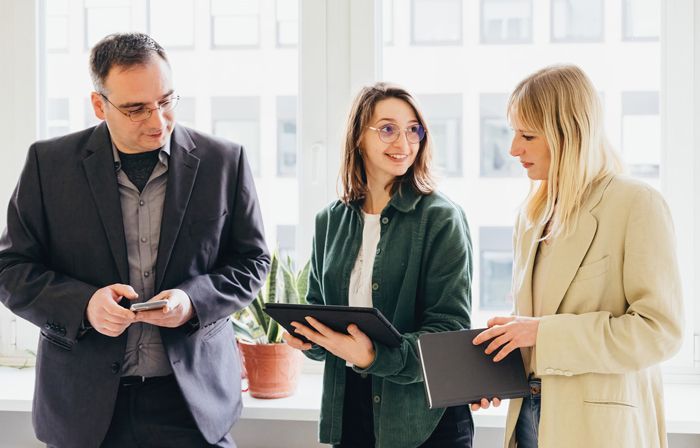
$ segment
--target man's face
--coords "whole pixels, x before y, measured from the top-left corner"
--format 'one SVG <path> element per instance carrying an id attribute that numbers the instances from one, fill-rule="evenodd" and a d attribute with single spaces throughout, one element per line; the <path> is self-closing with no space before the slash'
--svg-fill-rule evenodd
<path id="1" fill-rule="evenodd" d="M 163 146 L 170 137 L 174 123 L 174 110 L 163 112 L 158 109 L 152 110 L 149 117 L 142 121 L 135 122 L 125 114 L 156 108 L 173 97 L 173 87 L 171 70 L 168 64 L 159 57 L 154 56 L 145 64 L 127 68 L 116 66 L 111 68 L 104 82 L 104 92 L 93 92 L 91 98 L 95 113 L 98 118 L 106 121 L 113 142 L 120 151 L 127 153 L 140 153 L 154 150 Z"/>

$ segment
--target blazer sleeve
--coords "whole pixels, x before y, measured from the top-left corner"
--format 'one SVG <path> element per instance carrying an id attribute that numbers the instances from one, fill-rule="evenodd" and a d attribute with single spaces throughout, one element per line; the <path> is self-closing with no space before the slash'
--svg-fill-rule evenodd
<path id="1" fill-rule="evenodd" d="M 418 331 L 402 334 L 402 344 L 396 349 L 374 342 L 376 356 L 374 362 L 365 369 L 353 368 L 359 372 L 371 374 L 399 384 L 409 384 L 423 381 L 417 345 L 417 340 L 420 334 L 464 329 L 470 326 L 472 263 L 472 254 L 470 234 L 466 219 L 462 210 L 455 206 L 449 209 L 449 213 L 435 214 L 427 229 L 434 229 L 431 240 L 426 246 L 426 250 L 422 255 L 426 265 L 419 283 L 424 283 L 424 295 L 418 299 L 423 303 L 423 312 L 415 318 L 420 322 Z"/>
<path id="2" fill-rule="evenodd" d="M 675 238 L 669 209 L 660 194 L 650 187 L 638 192 L 631 202 L 631 210 L 626 224 L 622 272 L 624 293 L 628 306 L 626 313 L 618 317 L 604 311 L 587 313 L 579 315 L 565 314 L 541 317 L 536 344 L 537 375 L 551 374 L 551 368 L 568 371 L 575 375 L 584 373 L 621 374 L 645 368 L 669 358 L 678 351 L 682 342 L 683 326 L 683 304 L 680 279 L 675 250 Z"/>
<path id="3" fill-rule="evenodd" d="M 10 311 L 40 327 L 47 337 L 65 348 L 70 348 L 77 340 L 87 305 L 89 300 L 98 288 L 49 268 L 49 229 L 44 215 L 41 173 L 36 144 L 30 148 L 18 183 L 10 199 L 7 216 L 7 227 L 0 239 L 0 300 Z"/>
<path id="4" fill-rule="evenodd" d="M 249 305 L 263 284 L 271 262 L 270 255 L 264 239 L 264 228 L 253 177 L 243 148 L 241 148 L 237 166 L 237 178 L 234 191 L 232 221 L 227 247 L 222 253 L 215 269 L 208 273 L 192 277 L 176 287 L 187 293 L 193 303 L 200 326 L 205 326 Z"/>

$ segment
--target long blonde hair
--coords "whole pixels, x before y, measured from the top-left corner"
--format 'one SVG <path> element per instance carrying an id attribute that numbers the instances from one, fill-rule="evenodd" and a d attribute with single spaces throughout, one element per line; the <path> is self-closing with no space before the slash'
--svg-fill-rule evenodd
<path id="1" fill-rule="evenodd" d="M 622 163 L 606 138 L 603 127 L 602 109 L 598 95 L 589 79 L 579 67 L 572 65 L 549 66 L 536 72 L 519 83 L 509 99 L 507 112 L 511 122 L 515 119 L 525 127 L 543 135 L 547 143 L 551 157 L 547 180 L 532 182 L 530 191 L 524 203 L 524 211 L 529 224 L 550 224 L 549 231 L 542 239 L 561 235 L 566 236 L 574 231 L 580 209 L 595 183 L 611 175 L 622 172 Z"/>
<path id="2" fill-rule="evenodd" d="M 350 111 L 347 122 L 343 146 L 343 160 L 339 174 L 342 191 L 340 195 L 342 201 L 347 204 L 366 197 L 368 189 L 364 161 L 361 154 L 360 144 L 366 128 L 370 123 L 377 103 L 388 98 L 395 98 L 405 101 L 413 110 L 417 119 L 426 131 L 426 137 L 419 143 L 419 148 L 415 161 L 405 174 L 396 178 L 389 187 L 392 195 L 397 192 L 401 193 L 401 189 L 405 186 L 412 189 L 418 194 L 427 195 L 435 190 L 435 183 L 431 174 L 432 146 L 431 134 L 428 129 L 428 125 L 413 96 L 403 88 L 394 84 L 379 82 L 369 86 L 363 87 L 356 96 Z"/>

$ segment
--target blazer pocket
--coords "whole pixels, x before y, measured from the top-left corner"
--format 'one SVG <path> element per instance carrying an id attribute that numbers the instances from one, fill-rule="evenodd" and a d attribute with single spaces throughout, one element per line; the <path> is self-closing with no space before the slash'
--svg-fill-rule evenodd
<path id="1" fill-rule="evenodd" d="M 197 220 L 190 223 L 189 230 L 190 235 L 192 236 L 211 233 L 211 232 L 221 228 L 224 221 L 227 216 L 227 211 L 225 210 L 220 212 L 215 216 L 207 218 Z"/>
<path id="2" fill-rule="evenodd" d="M 207 341 L 211 339 L 221 332 L 225 329 L 227 325 L 230 325 L 230 321 L 228 317 L 213 324 L 211 329 L 207 328 L 208 331 L 202 336 L 202 341 Z"/>
<path id="3" fill-rule="evenodd" d="M 585 405 L 594 406 L 598 406 L 610 408 L 635 409 L 638 407 L 631 402 L 620 400 L 614 400 L 592 399 L 584 399 L 583 402 Z"/>
<path id="4" fill-rule="evenodd" d="M 609 255 L 606 255 L 601 259 L 594 262 L 583 265 L 580 266 L 572 281 L 572 283 L 592 278 L 597 277 L 607 272 L 609 267 Z"/>

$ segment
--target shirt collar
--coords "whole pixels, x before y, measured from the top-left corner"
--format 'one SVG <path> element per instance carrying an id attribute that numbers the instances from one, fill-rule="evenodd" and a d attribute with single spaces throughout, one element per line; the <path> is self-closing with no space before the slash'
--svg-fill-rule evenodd
<path id="1" fill-rule="evenodd" d="M 166 167 L 168 167 L 168 162 L 169 162 L 171 142 L 172 135 L 171 133 L 171 137 L 167 139 L 163 147 L 161 147 L 158 157 L 160 162 Z M 113 154 L 115 171 L 121 171 L 121 162 L 118 150 L 112 140 L 110 140 L 111 142 Z"/>

